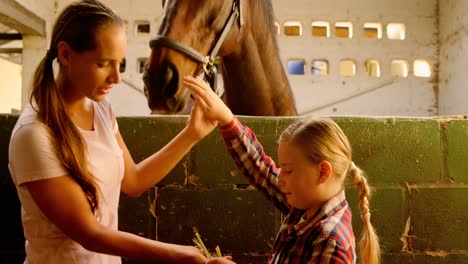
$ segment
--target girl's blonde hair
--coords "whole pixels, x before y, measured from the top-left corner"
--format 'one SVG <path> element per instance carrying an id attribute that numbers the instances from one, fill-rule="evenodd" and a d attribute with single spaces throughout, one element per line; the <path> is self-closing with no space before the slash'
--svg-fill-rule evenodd
<path id="1" fill-rule="evenodd" d="M 380 251 L 379 240 L 373 227 L 370 220 L 369 200 L 371 194 L 369 185 L 363 171 L 356 166 L 352 160 L 352 152 L 350 144 L 346 136 L 340 127 L 332 120 L 328 118 L 311 117 L 297 121 L 289 126 L 281 135 L 279 141 L 287 141 L 293 143 L 301 149 L 310 162 L 317 164 L 325 160 L 331 163 L 333 170 L 333 176 L 341 178 L 344 185 L 345 175 L 349 174 L 353 182 L 360 192 L 359 206 L 363 223 L 363 229 L 360 242 L 360 254 L 362 259 L 362 263 L 369 264 L 378 264 L 380 261 Z"/>
<path id="2" fill-rule="evenodd" d="M 81 187 L 85 193 L 91 209 L 95 213 L 99 205 L 98 200 L 98 189 L 94 178 L 87 166 L 86 144 L 77 128 L 66 111 L 64 103 L 54 77 L 52 63 L 57 57 L 59 42 L 64 41 L 74 50 L 78 52 L 93 50 L 96 46 L 96 35 L 101 26 L 116 25 L 123 26 L 123 22 L 112 10 L 95 0 L 84 0 L 74 2 L 65 8 L 58 17 L 53 28 L 49 50 L 36 69 L 33 81 L 30 103 L 36 111 L 41 121 L 47 125 L 56 144 L 58 156 L 72 177 Z"/>

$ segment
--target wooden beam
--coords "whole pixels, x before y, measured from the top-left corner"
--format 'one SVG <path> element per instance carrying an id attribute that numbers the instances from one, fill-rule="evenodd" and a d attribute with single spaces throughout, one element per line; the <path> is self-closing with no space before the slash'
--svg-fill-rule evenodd
<path id="1" fill-rule="evenodd" d="M 12 54 L 17 53 L 22 53 L 22 48 L 0 48 L 0 53 Z"/>
<path id="2" fill-rule="evenodd" d="M 46 24 L 45 20 L 39 17 L 39 16 L 27 9 L 16 0 L 0 0 L 0 23 L 4 24 L 9 27 L 16 30 L 22 34 L 33 35 L 45 36 L 46 28 L 45 30 Z"/>
<path id="3" fill-rule="evenodd" d="M 0 33 L 0 40 L 20 40 L 22 39 L 22 35 L 18 33 Z"/>

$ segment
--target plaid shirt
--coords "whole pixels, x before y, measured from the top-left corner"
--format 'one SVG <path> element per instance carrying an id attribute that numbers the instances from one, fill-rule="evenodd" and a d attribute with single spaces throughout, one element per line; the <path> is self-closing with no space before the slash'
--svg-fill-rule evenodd
<path id="1" fill-rule="evenodd" d="M 258 142 L 254 133 L 247 127 L 242 125 L 238 119 L 234 118 L 230 123 L 221 127 L 221 132 L 229 151 L 243 175 L 269 200 L 286 215 L 283 221 L 274 243 L 273 250 L 269 256 L 268 263 L 273 264 L 298 264 L 309 263 L 332 264 L 356 263 L 355 248 L 355 241 L 351 221 L 351 211 L 346 200 L 344 190 L 327 202 L 314 216 L 308 219 L 305 218 L 305 210 L 300 210 L 289 206 L 284 196 L 277 186 L 279 171 L 272 159 L 264 153 L 262 145 Z"/>

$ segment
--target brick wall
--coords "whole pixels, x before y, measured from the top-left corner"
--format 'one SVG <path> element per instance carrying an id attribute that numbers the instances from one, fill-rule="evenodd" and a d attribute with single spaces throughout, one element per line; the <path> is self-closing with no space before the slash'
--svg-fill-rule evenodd
<path id="1" fill-rule="evenodd" d="M 468 161 L 468 121 L 464 117 L 442 118 L 365 118 L 361 117 L 343 118 L 335 118 L 349 138 L 354 149 L 354 161 L 367 172 L 369 180 L 375 190 L 371 204 L 373 221 L 381 240 L 383 251 L 383 263 L 468 263 Z M 264 263 L 281 220 L 281 214 L 256 191 L 251 189 L 237 170 L 225 147 L 217 129 L 196 146 L 163 181 L 137 199 L 122 196 L 120 206 L 120 228 L 146 237 L 174 243 L 192 244 L 193 233 L 192 228 L 197 226 L 209 250 L 219 245 L 224 253 L 232 254 L 238 263 Z M 0 115 L 0 192 L 0 197 L 4 202 L 4 211 L 0 228 L 0 263 L 20 263 L 24 256 L 19 204 L 7 169 L 8 140 L 17 115 Z M 119 118 L 120 130 L 135 160 L 140 161 L 164 145 L 184 127 L 187 118 L 182 116 Z M 242 121 L 252 127 L 268 153 L 276 160 L 276 141 L 282 130 L 297 118 L 273 118 L 241 117 Z M 355 232 L 358 237 L 362 229 L 357 206 L 357 190 L 348 182 L 347 195 L 356 216 L 354 220 Z M 125 260 L 128 264 L 141 262 Z"/>

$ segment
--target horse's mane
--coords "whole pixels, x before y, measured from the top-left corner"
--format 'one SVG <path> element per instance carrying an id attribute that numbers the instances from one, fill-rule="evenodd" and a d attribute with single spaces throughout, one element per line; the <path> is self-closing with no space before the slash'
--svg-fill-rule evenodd
<path id="1" fill-rule="evenodd" d="M 255 11 L 262 10 L 266 11 L 262 14 L 256 14 L 251 18 L 256 17 L 259 19 L 252 23 L 261 23 L 267 26 L 268 32 L 262 32 L 256 37 L 265 38 L 271 38 L 274 44 L 277 51 L 279 50 L 276 36 L 277 34 L 275 24 L 274 11 L 273 6 L 270 0 L 250 0 L 251 10 L 257 10 Z"/>

